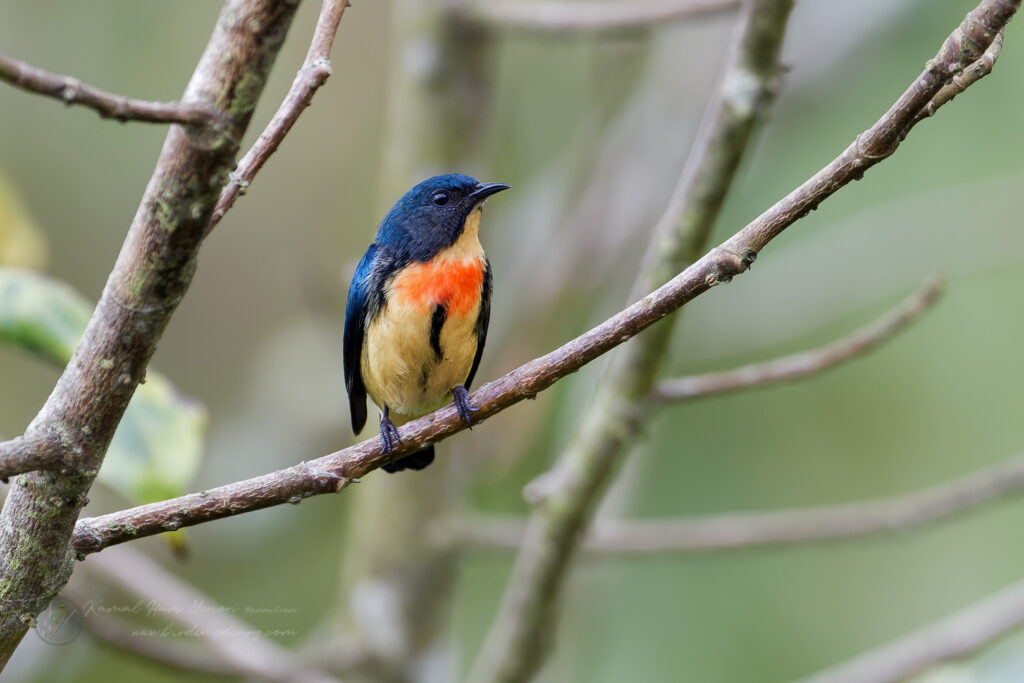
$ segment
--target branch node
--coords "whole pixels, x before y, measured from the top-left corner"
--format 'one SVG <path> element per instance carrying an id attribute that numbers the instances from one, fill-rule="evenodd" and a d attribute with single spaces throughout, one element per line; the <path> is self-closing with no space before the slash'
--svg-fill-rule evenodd
<path id="1" fill-rule="evenodd" d="M 854 143 L 855 150 L 859 161 L 867 161 L 873 163 L 884 159 L 892 155 L 898 147 L 901 138 L 894 139 L 889 146 L 884 148 L 877 152 L 868 151 L 861 143 L 862 136 L 871 131 L 866 131 L 858 135 Z M 854 173 L 853 179 L 858 180 L 862 178 L 865 170 L 862 165 Z"/>

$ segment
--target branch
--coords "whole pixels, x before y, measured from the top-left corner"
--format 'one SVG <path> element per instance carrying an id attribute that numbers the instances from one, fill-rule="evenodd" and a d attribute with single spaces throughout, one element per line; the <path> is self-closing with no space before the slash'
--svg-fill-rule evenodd
<path id="1" fill-rule="evenodd" d="M 93 615 L 83 621 L 85 630 L 101 644 L 135 656 L 149 663 L 157 663 L 181 672 L 191 674 L 199 673 L 236 679 L 245 677 L 249 672 L 227 663 L 195 646 L 172 643 L 166 643 L 154 638 L 141 638 L 134 634 L 138 627 L 119 618 L 97 615 Z"/>
<path id="2" fill-rule="evenodd" d="M 61 439 L 63 467 L 57 472 L 23 474 L 12 484 L 0 516 L 0 668 L 5 664 L 33 620 L 68 581 L 74 562 L 69 543 L 79 514 L 114 433 L 171 316 L 189 286 L 205 230 L 242 138 L 297 6 L 280 0 L 228 0 L 182 99 L 189 104 L 208 103 L 229 114 L 224 129 L 172 126 L 113 270 L 79 344 L 47 401 L 28 427 L 26 439 L 44 439 L 53 433 Z"/>
<path id="3" fill-rule="evenodd" d="M 524 30 L 540 33 L 586 33 L 619 32 L 652 28 L 656 25 L 692 18 L 714 15 L 736 10 L 741 5 L 740 0 L 644 0 L 626 3 L 606 0 L 577 2 L 566 2 L 562 0 L 499 0 L 469 0 L 465 2 L 452 3 L 452 11 L 468 20 L 483 23 L 498 29 Z"/>
<path id="4" fill-rule="evenodd" d="M 62 454 L 59 444 L 50 439 L 36 437 L 30 438 L 22 436 L 5 442 L 0 442 L 0 481 L 7 483 L 8 478 L 15 475 L 37 470 L 52 468 L 56 467 L 61 461 Z"/>
<path id="5" fill-rule="evenodd" d="M 944 661 L 968 656 L 1011 630 L 1024 624 L 1024 580 L 1018 582 L 960 611 L 910 634 L 834 667 L 802 680 L 797 683 L 896 683 Z"/>
<path id="6" fill-rule="evenodd" d="M 924 118 L 932 116 L 938 108 L 950 101 L 972 84 L 991 73 L 995 63 L 1001 51 L 1005 32 L 1001 29 L 996 35 L 991 44 L 981 57 L 952 78 L 927 104 L 918 114 L 915 119 L 915 124 Z"/>
<path id="7" fill-rule="evenodd" d="M 472 393 L 471 400 L 480 410 L 473 414 L 474 425 L 540 392 L 629 339 L 719 283 L 726 282 L 747 269 L 760 248 L 816 206 L 883 158 L 858 153 L 856 141 L 842 155 L 728 240 L 660 288 L 567 344 L 518 368 Z M 381 451 L 379 438 L 375 437 L 323 457 L 274 472 L 205 491 L 78 521 L 72 545 L 81 556 L 130 540 L 286 503 L 296 504 L 313 495 L 336 493 L 389 460 Z M 910 116 L 902 113 L 909 106 L 919 110 L 940 89 L 942 82 L 925 76 L 933 72 L 929 71 L 912 84 L 908 104 L 895 109 L 858 138 L 864 150 L 892 144 L 908 129 Z M 394 450 L 395 457 L 402 457 L 468 428 L 452 406 L 448 406 L 402 426 L 403 441 Z M 951 46 L 932 67 L 951 74 L 973 61 L 984 47 L 985 30 L 991 38 L 995 32 L 980 25 L 969 40 L 962 38 L 959 30 L 950 38 Z M 988 22 L 1002 26 L 1019 7 L 1019 0 L 1007 1 L 986 0 L 969 17 L 999 9 Z"/>
<path id="8" fill-rule="evenodd" d="M 660 381 L 649 394 L 648 401 L 653 405 L 694 399 L 742 389 L 757 388 L 804 378 L 853 359 L 870 351 L 900 331 L 934 304 L 943 289 L 943 279 L 934 277 L 897 307 L 849 335 L 820 348 L 793 354 L 765 362 L 746 365 L 729 370 Z"/>
<path id="9" fill-rule="evenodd" d="M 933 487 L 904 495 L 852 503 L 767 512 L 725 514 L 694 518 L 632 521 L 599 521 L 583 542 L 583 550 L 596 555 L 613 556 L 664 553 L 706 553 L 843 539 L 871 534 L 898 532 L 936 522 L 1019 492 L 1024 486 L 1024 454 L 1019 454 L 1001 463 Z M 520 547 L 526 528 L 525 520 L 490 516 L 451 521 L 440 533 L 444 540 L 471 546 L 512 550 Z"/>
<path id="10" fill-rule="evenodd" d="M 297 74 L 285 98 L 267 126 L 253 145 L 243 157 L 230 177 L 230 182 L 223 188 L 206 230 L 207 235 L 216 226 L 276 150 L 302 113 L 310 104 L 315 93 L 326 81 L 331 74 L 330 52 L 344 12 L 349 5 L 349 0 L 323 0 L 321 10 L 311 43 L 302 67 Z"/>
<path id="11" fill-rule="evenodd" d="M 0 55 L 0 79 L 30 92 L 56 98 L 68 105 L 77 104 L 93 109 L 103 118 L 113 118 L 123 122 L 131 120 L 158 123 L 176 123 L 188 125 L 219 126 L 225 122 L 225 118 L 218 110 L 201 102 L 156 102 L 133 99 L 107 92 L 84 83 L 74 77 L 55 74 L 14 59 Z"/>

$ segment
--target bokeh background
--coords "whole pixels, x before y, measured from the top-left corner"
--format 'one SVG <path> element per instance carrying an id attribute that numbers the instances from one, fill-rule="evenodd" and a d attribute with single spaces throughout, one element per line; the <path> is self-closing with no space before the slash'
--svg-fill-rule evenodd
<path id="1" fill-rule="evenodd" d="M 1011 24 L 995 72 L 914 132 L 896 154 L 775 240 L 750 273 L 687 306 L 665 370 L 673 374 L 724 368 L 821 344 L 869 320 L 939 269 L 948 276 L 948 291 L 933 311 L 869 357 L 797 384 L 672 407 L 659 413 L 627 462 L 601 514 L 644 518 L 774 509 L 885 496 L 922 488 L 1004 459 L 1022 448 L 1024 289 L 1024 153 L 1024 42 L 1019 21 Z M 363 1 L 346 12 L 335 48 L 332 77 L 254 184 L 207 241 L 193 286 L 171 323 L 153 362 L 182 393 L 203 403 L 210 418 L 205 454 L 191 489 L 198 490 L 312 459 L 351 444 L 339 349 L 347 283 L 381 216 L 408 183 L 388 165 L 396 143 L 393 111 L 397 73 L 432 55 L 402 43 L 391 3 Z M 725 14 L 610 39 L 499 33 L 480 75 L 492 90 L 491 102 L 459 170 L 514 186 L 489 203 L 483 233 L 496 281 L 491 333 L 479 378 L 487 381 L 581 333 L 623 306 L 648 233 L 676 181 L 724 56 L 734 18 Z M 540 678 L 545 681 L 784 681 L 822 668 L 954 611 L 1024 576 L 1024 501 L 1012 498 L 924 529 L 834 543 L 716 555 L 581 560 L 573 573 L 554 655 Z M 793 13 L 782 57 L 787 68 L 770 118 L 756 136 L 714 234 L 720 242 L 830 160 L 889 107 L 974 3 L 966 0 L 801 0 Z M 166 133 L 160 126 L 119 123 L 2 85 L 0 89 L 0 176 L 46 242 L 45 270 L 95 301 L 117 253 Z M 256 629 L 278 629 L 281 644 L 298 648 L 349 611 L 354 524 L 386 537 L 390 520 L 359 520 L 359 495 L 401 512 L 409 479 L 374 473 L 352 491 L 204 525 L 189 532 L 187 558 L 177 558 L 159 538 L 132 543 L 226 607 L 282 607 L 246 616 Z M 0 9 L 0 51 L 116 92 L 165 101 L 180 94 L 215 22 L 220 5 L 205 1 L 43 3 L 7 0 Z M 599 361 L 544 393 L 441 445 L 437 479 L 459 490 L 456 507 L 485 513 L 526 514 L 521 488 L 548 467 L 573 433 L 605 364 Z M 460 556 L 442 628 L 449 656 L 440 680 L 466 670 L 491 622 L 511 568 L 510 555 L 470 550 Z M 6 675 L 25 681 L 178 680 L 184 676 L 99 644 L 88 633 L 57 649 L 29 633 Z M 19 435 L 45 399 L 58 373 L 46 363 L 0 345 L 0 434 Z M 311 0 L 302 7 L 253 121 L 251 140 L 272 114 L 302 61 L 318 8 Z M 956 670 L 957 680 L 1024 680 L 1024 640 L 1010 638 Z M 115 494 L 97 489 L 88 514 L 126 506 Z M 101 595 L 110 606 L 127 600 L 83 579 L 76 595 Z M 448 164 L 445 150 L 405 171 Z"/>

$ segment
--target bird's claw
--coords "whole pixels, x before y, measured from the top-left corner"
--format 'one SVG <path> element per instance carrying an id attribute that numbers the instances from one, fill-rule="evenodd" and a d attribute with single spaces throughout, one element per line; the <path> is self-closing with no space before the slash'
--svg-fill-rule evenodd
<path id="1" fill-rule="evenodd" d="M 467 390 L 464 386 L 456 386 L 452 391 L 455 406 L 460 416 L 470 429 L 472 424 L 472 413 L 479 411 L 479 408 L 472 406 L 469 402 L 469 394 Z"/>
<path id="2" fill-rule="evenodd" d="M 394 463 L 393 452 L 395 442 L 402 443 L 397 427 L 392 422 L 386 414 L 382 416 L 380 424 L 380 435 L 384 452 L 388 457 L 390 465 Z"/>

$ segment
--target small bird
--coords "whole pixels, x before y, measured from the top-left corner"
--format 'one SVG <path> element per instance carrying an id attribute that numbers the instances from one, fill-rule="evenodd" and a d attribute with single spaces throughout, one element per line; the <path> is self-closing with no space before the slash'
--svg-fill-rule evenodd
<path id="1" fill-rule="evenodd" d="M 353 430 L 357 435 L 365 425 L 367 393 L 381 411 L 380 432 L 383 450 L 391 461 L 382 467 L 386 472 L 426 468 L 435 458 L 432 444 L 398 461 L 390 459 L 396 442 L 401 442 L 397 426 L 433 411 L 452 401 L 467 425 L 476 409 L 469 404 L 468 389 L 477 371 L 487 335 L 492 287 L 491 268 L 478 236 L 484 200 L 510 186 L 499 183 L 480 183 L 464 174 L 446 174 L 427 179 L 409 190 L 388 212 L 355 271 L 348 293 L 343 342 L 344 371 Z"/>

